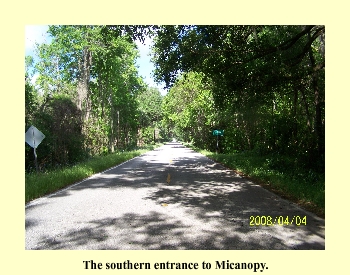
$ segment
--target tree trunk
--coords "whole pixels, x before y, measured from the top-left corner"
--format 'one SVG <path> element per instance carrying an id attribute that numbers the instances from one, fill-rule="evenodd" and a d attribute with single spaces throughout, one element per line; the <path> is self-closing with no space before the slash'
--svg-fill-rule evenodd
<path id="1" fill-rule="evenodd" d="M 292 131 L 293 143 L 295 144 L 297 143 L 298 135 L 298 129 L 297 116 L 298 98 L 298 87 L 295 87 L 294 85 L 294 91 L 293 108 L 293 114 L 292 112 L 293 118 L 293 127 Z"/>
<path id="2" fill-rule="evenodd" d="M 79 69 L 78 83 L 77 88 L 77 106 L 79 110 L 83 111 L 83 118 L 85 122 L 88 118 L 90 113 L 90 104 L 88 94 L 90 75 L 90 70 L 92 63 L 92 54 L 90 50 L 86 47 L 85 47 L 82 54 L 82 58 L 79 63 L 78 69 Z M 85 102 L 85 107 L 84 105 Z"/>
<path id="3" fill-rule="evenodd" d="M 302 98 L 304 102 L 305 110 L 307 121 L 307 127 L 309 130 L 310 135 L 312 133 L 311 122 L 310 123 L 311 119 L 310 112 L 309 113 L 309 108 L 307 100 L 303 87 L 302 86 L 300 90 L 302 97 Z"/>
<path id="4" fill-rule="evenodd" d="M 320 144 L 323 144 L 322 139 L 323 139 L 322 130 L 322 119 L 321 104 L 320 93 L 318 85 L 318 71 L 314 68 L 316 68 L 316 63 L 312 50 L 312 48 L 310 48 L 309 53 L 309 57 L 312 68 L 314 71 L 312 75 L 312 86 L 314 95 L 315 115 L 314 122 L 314 126 L 315 140 L 316 144 L 315 144 L 318 155 L 319 156 L 323 155 L 323 146 Z M 311 39 L 311 36 L 309 32 L 309 39 Z"/>

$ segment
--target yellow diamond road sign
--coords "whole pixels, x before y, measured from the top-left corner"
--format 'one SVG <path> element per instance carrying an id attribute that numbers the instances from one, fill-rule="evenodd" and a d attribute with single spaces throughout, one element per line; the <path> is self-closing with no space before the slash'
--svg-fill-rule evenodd
<path id="1" fill-rule="evenodd" d="M 27 131 L 25 134 L 25 140 L 31 147 L 35 148 L 39 147 L 38 146 L 42 141 L 45 137 L 45 135 L 36 128 L 37 127 L 31 126 Z"/>

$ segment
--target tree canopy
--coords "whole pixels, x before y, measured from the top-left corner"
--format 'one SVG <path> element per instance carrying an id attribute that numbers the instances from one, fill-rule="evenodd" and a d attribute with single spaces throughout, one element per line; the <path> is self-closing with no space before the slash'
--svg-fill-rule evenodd
<path id="1" fill-rule="evenodd" d="M 317 159 L 324 163 L 325 82 L 325 26 L 230 26 L 180 25 L 178 26 L 159 26 L 156 30 L 155 42 L 153 48 L 153 60 L 155 64 L 155 77 L 159 82 L 164 81 L 167 87 L 176 87 L 177 80 L 185 73 L 195 72 L 203 75 L 203 81 L 211 84 L 211 91 L 215 104 L 221 110 L 220 119 L 214 127 L 226 127 L 226 149 L 254 149 L 303 155 L 308 163 Z"/>
<path id="2" fill-rule="evenodd" d="M 46 141 L 38 148 L 41 168 L 70 164 L 90 156 L 132 148 L 138 143 L 140 128 L 144 126 L 139 123 L 141 117 L 154 121 L 154 115 L 161 119 L 159 111 L 161 98 L 157 99 L 158 108 L 154 106 L 154 102 L 149 101 L 140 103 L 138 98 L 148 91 L 147 86 L 139 75 L 136 65 L 136 59 L 138 55 L 137 47 L 129 33 L 121 26 L 113 30 L 113 35 L 105 30 L 105 26 L 95 26 L 55 25 L 49 26 L 48 33 L 52 38 L 50 43 L 37 45 L 37 53 L 39 60 L 34 65 L 32 58 L 26 56 L 26 129 L 33 123 L 46 135 Z M 35 86 L 30 83 L 31 74 L 33 65 L 38 76 Z M 27 168 L 30 169 L 31 157 L 29 149 L 26 145 Z"/>
<path id="3" fill-rule="evenodd" d="M 224 129 L 226 134 L 220 139 L 222 152 L 228 152 L 249 150 L 264 154 L 274 153 L 292 157 L 306 165 L 324 169 L 325 109 L 325 27 L 316 25 L 298 26 L 294 25 L 282 26 L 199 25 L 129 26 L 77 26 L 68 25 L 64 26 L 50 26 L 48 32 L 52 37 L 52 42 L 37 46 L 39 60 L 36 64 L 30 57 L 26 57 L 26 127 L 33 123 L 40 126 L 48 137 L 42 163 L 69 163 L 91 155 L 123 150 L 144 142 L 152 142 L 161 137 L 176 137 L 193 142 L 201 148 L 214 149 L 215 137 L 211 136 L 214 129 Z M 155 67 L 154 76 L 156 81 L 165 83 L 169 93 L 163 98 L 157 89 L 147 86 L 138 74 L 136 63 L 138 52 L 135 40 L 145 41 L 147 36 L 153 37 L 152 58 Z M 32 85 L 29 80 L 35 71 L 38 75 L 36 86 Z M 59 121 L 65 122 L 66 128 L 60 125 Z M 61 132 L 73 134 L 64 136 Z"/>

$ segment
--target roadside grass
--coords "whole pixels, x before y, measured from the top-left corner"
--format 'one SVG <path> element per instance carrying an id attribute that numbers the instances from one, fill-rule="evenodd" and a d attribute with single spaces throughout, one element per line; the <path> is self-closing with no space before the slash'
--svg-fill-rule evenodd
<path id="1" fill-rule="evenodd" d="M 196 148 L 189 144 L 183 144 L 189 147 L 220 163 L 226 167 L 234 170 L 242 176 L 249 178 L 254 182 L 286 199 L 292 201 L 307 210 L 323 218 L 325 215 L 325 174 L 318 174 L 311 170 L 307 170 L 299 167 L 295 160 L 290 159 L 286 156 L 277 156 L 269 155 L 265 156 L 257 155 L 252 152 L 245 152 L 229 154 L 216 154 L 212 152 Z"/>
<path id="2" fill-rule="evenodd" d="M 124 162 L 162 145 L 161 143 L 154 145 L 149 145 L 132 151 L 118 152 L 102 156 L 97 156 L 85 161 L 70 167 L 65 167 L 55 170 L 42 173 L 31 173 L 25 175 L 25 203 L 48 194 L 52 193 L 82 180 L 96 173 L 100 172 Z"/>

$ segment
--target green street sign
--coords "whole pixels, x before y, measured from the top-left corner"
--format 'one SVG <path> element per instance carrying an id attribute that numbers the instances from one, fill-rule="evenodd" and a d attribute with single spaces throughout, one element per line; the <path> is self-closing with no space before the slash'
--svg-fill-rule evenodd
<path id="1" fill-rule="evenodd" d="M 223 136 L 224 132 L 224 130 L 215 130 L 211 133 L 215 136 Z"/>

